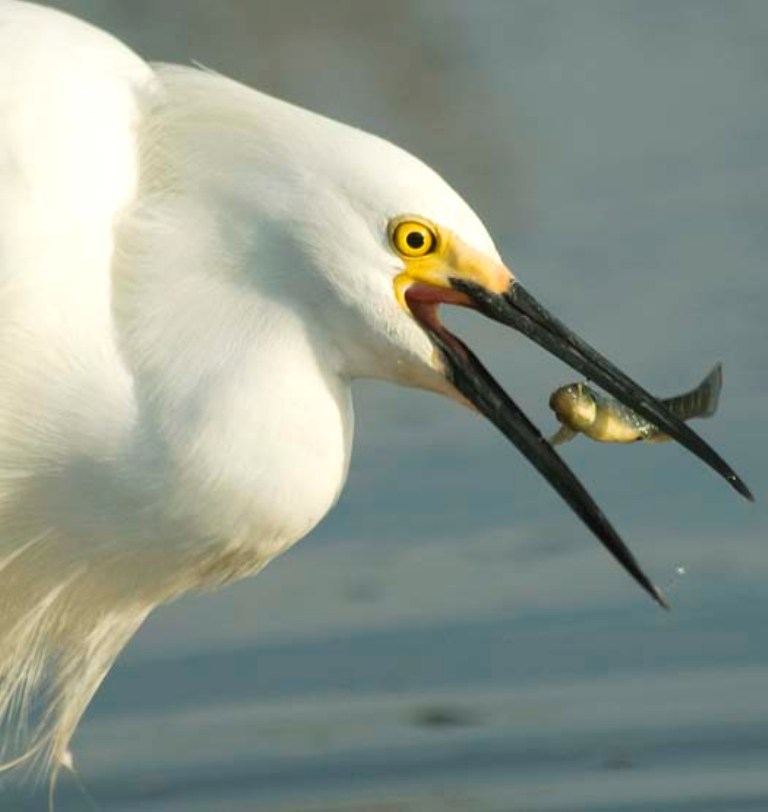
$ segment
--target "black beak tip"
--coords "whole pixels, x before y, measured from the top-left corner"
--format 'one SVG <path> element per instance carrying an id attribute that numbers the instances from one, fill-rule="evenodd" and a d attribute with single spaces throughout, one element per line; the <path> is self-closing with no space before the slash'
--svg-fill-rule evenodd
<path id="1" fill-rule="evenodd" d="M 671 607 L 664 593 L 652 582 L 634 559 L 630 557 L 627 562 L 623 556 L 619 559 L 628 572 L 651 598 L 662 608 L 669 611 Z"/>
<path id="2" fill-rule="evenodd" d="M 753 503 L 755 502 L 755 498 L 750 489 L 737 475 L 733 474 L 729 479 L 730 483 L 734 489 L 748 500 Z"/>
<path id="3" fill-rule="evenodd" d="M 652 585 L 652 597 L 660 607 L 668 611 L 671 611 L 671 606 L 665 596 L 658 587 Z"/>

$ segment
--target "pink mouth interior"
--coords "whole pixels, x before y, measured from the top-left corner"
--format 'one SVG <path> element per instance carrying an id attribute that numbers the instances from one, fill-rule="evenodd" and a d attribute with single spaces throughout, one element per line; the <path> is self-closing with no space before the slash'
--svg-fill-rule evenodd
<path id="1" fill-rule="evenodd" d="M 415 319 L 429 332 L 437 334 L 455 350 L 464 355 L 464 345 L 458 338 L 448 331 L 439 319 L 438 308 L 440 304 L 451 304 L 463 307 L 474 308 L 473 302 L 465 293 L 448 288 L 444 288 L 422 283 L 415 283 L 408 288 L 405 294 L 406 301 Z"/>

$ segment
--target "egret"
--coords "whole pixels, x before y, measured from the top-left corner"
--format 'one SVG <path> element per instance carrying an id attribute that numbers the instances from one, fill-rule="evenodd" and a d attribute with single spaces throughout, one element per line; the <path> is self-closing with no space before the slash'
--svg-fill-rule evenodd
<path id="1" fill-rule="evenodd" d="M 660 603 L 662 598 L 577 478 L 465 344 L 439 321 L 439 305 L 465 306 L 512 327 L 588 377 L 700 457 L 746 497 L 748 489 L 721 457 L 671 412 L 543 308 L 502 261 L 482 222 L 454 190 L 422 162 L 382 139 L 255 91 L 220 75 L 193 67 L 148 64 L 112 36 L 64 13 L 16 0 L 0 5 L 0 684 L 0 717 L 5 725 L 6 759 L 36 756 L 53 769 L 69 763 L 68 744 L 82 714 L 120 651 L 153 609 L 193 589 L 210 588 L 253 574 L 310 531 L 336 502 L 347 475 L 354 427 L 350 383 L 358 377 L 378 378 L 439 393 L 485 415 L 513 442 L 635 579 Z"/>

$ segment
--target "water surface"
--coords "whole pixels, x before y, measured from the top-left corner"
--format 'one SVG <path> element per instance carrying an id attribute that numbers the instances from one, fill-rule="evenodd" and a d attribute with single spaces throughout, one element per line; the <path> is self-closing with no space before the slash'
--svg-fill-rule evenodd
<path id="1" fill-rule="evenodd" d="M 515 810 L 519 812 L 736 812 L 768 809 L 768 639 L 768 521 L 765 505 L 768 364 L 766 360 L 768 131 L 768 5 L 760 2 L 458 2 L 163 2 L 65 0 L 57 4 L 108 27 L 148 57 L 202 62 L 254 85 L 392 138 L 431 162 L 475 205 L 527 287 L 647 386 L 665 396 L 690 387 L 719 359 L 726 373 L 720 414 L 699 428 L 752 485 L 759 503 L 749 506 L 681 449 L 672 446 L 612 448 L 576 441 L 563 451 L 674 604 L 671 614 L 657 610 L 610 560 L 540 479 L 490 426 L 433 396 L 372 384 L 359 385 L 357 444 L 348 488 L 340 504 L 316 533 L 255 579 L 210 596 L 192 597 L 155 614 L 120 660 L 83 722 L 73 747 L 82 778 L 100 810 L 158 812 L 218 810 L 399 810 Z M 449 317 L 539 425 L 553 427 L 546 396 L 574 374 L 499 328 L 462 313 Z M 29 788 L 7 787 L 3 809 L 42 809 Z M 62 777 L 58 809 L 89 808 L 71 778 Z"/>

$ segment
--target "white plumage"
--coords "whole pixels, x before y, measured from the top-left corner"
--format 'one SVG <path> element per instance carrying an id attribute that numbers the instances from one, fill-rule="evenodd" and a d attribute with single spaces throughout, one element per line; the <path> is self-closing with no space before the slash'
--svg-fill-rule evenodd
<path id="1" fill-rule="evenodd" d="M 60 763 L 80 716 L 117 654 L 153 607 L 192 588 L 218 584 L 255 572 L 312 528 L 336 501 L 346 475 L 354 423 L 348 382 L 357 375 L 374 375 L 445 390 L 444 380 L 431 369 L 433 346 L 391 295 L 398 263 L 386 244 L 386 221 L 404 211 L 426 211 L 492 253 L 492 244 L 474 215 L 438 177 L 418 161 L 379 139 L 273 99 L 214 74 L 177 66 L 149 66 L 111 36 L 59 12 L 20 2 L 0 4 L 0 500 L 0 712 L 6 721 L 6 757 L 29 745 Z M 43 682 L 51 687 L 41 728 L 18 742 L 7 733 L 24 729 L 29 698 Z"/>
<path id="2" fill-rule="evenodd" d="M 215 586 L 256 572 L 315 526 L 335 502 L 346 478 L 354 428 L 349 382 L 364 375 L 433 390 L 478 408 L 514 442 L 642 586 L 663 601 L 583 486 L 462 342 L 440 324 L 435 309 L 441 302 L 469 306 L 521 331 L 595 381 L 700 456 L 747 496 L 750 491 L 716 453 L 653 398 L 541 308 L 502 263 L 481 221 L 453 190 L 426 165 L 385 141 L 258 93 L 216 74 L 178 66 L 149 66 L 109 35 L 63 14 L 25 2 L 0 2 L 0 654 L 0 714 L 5 758 L 12 764 L 36 754 L 55 768 L 69 764 L 68 744 L 81 715 L 118 653 L 153 608 L 191 589 Z"/>

